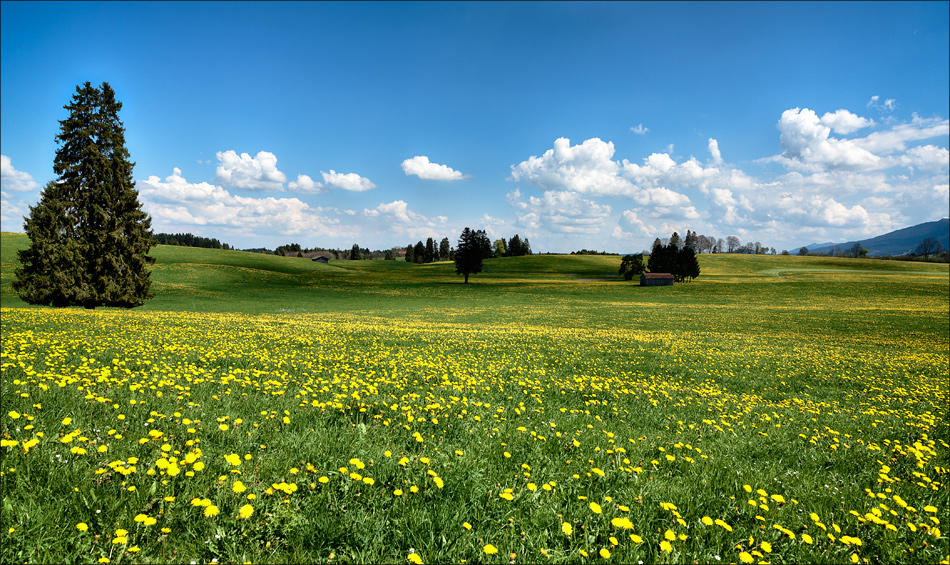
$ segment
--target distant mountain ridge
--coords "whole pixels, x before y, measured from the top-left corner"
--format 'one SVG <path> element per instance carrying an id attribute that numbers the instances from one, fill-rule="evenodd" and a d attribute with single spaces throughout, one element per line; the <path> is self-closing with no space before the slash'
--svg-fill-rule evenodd
<path id="1" fill-rule="evenodd" d="M 921 241 L 929 237 L 937 239 L 945 249 L 950 249 L 950 218 L 945 218 L 936 221 L 928 222 L 890 232 L 876 237 L 839 243 L 816 243 L 805 245 L 809 252 L 827 253 L 837 246 L 843 251 L 847 251 L 856 243 L 860 243 L 863 248 L 867 248 L 870 256 L 893 255 L 903 255 L 911 253 Z"/>

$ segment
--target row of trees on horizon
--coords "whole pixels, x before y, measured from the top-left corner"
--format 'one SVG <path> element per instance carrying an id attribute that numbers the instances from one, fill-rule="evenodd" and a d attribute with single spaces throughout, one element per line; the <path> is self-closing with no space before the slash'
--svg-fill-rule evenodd
<path id="1" fill-rule="evenodd" d="M 349 251 L 339 249 L 318 247 L 306 248 L 297 243 L 282 245 L 273 250 L 265 248 L 250 248 L 242 251 L 310 258 L 321 256 L 331 259 L 392 260 L 403 258 L 408 262 L 421 264 L 439 261 L 453 260 L 455 249 L 446 236 L 437 245 L 431 236 L 426 241 L 385 250 L 371 250 L 355 244 Z M 696 254 L 710 253 L 777 254 L 776 249 L 757 242 L 742 243 L 738 237 L 714 238 L 687 230 L 686 238 L 662 238 L 656 238 L 653 247 L 659 242 L 663 246 L 674 243 L 678 249 L 688 245 Z M 234 246 L 221 242 L 216 238 L 209 238 L 187 233 L 156 233 L 151 236 L 155 244 L 229 250 L 237 250 Z M 930 237 L 921 241 L 910 254 L 896 256 L 887 255 L 874 258 L 909 260 L 927 260 L 948 261 L 950 253 L 937 239 Z M 498 238 L 491 244 L 492 252 L 487 258 L 512 257 L 532 254 L 529 240 L 517 234 L 510 239 Z M 856 258 L 869 258 L 869 250 L 859 242 L 846 248 L 838 245 L 821 252 L 811 251 L 806 247 L 801 247 L 796 254 L 800 256 L 814 256 Z M 619 255 L 618 253 L 585 249 L 570 251 L 570 255 Z M 649 257 L 650 250 L 644 250 L 641 254 Z M 782 250 L 781 255 L 790 255 L 789 251 Z"/>

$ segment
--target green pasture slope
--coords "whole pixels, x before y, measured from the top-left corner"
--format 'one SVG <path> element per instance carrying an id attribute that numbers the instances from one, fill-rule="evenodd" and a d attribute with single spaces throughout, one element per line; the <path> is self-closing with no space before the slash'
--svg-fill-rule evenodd
<path id="1" fill-rule="evenodd" d="M 489 260 L 466 286 L 450 262 L 414 266 L 403 261 L 314 261 L 239 252 L 164 246 L 153 247 L 153 299 L 134 310 L 32 307 L 11 290 L 17 250 L 28 245 L 24 234 L 0 235 L 0 301 L 3 305 L 0 446 L 0 562 L 230 562 L 707 563 L 950 563 L 950 415 L 950 271 L 946 264 L 787 256 L 701 255 L 699 279 L 671 287 L 645 288 L 619 278 L 617 256 L 535 256 Z M 169 472 L 170 454 L 182 468 Z M 225 457 L 245 456 L 241 467 Z"/>
<path id="2" fill-rule="evenodd" d="M 250 314 L 308 314 L 337 313 L 383 319 L 448 320 L 454 323 L 518 323 L 526 325 L 591 328 L 635 326 L 644 329 L 700 330 L 709 327 L 754 333 L 756 323 L 740 312 L 758 310 L 770 312 L 769 324 L 779 325 L 784 320 L 826 333 L 836 330 L 850 335 L 863 330 L 866 320 L 854 317 L 855 305 L 867 301 L 877 311 L 906 312 L 918 303 L 930 307 L 947 303 L 948 266 L 944 264 L 790 256 L 700 255 L 701 275 L 696 281 L 667 288 L 642 288 L 617 276 L 618 256 L 534 256 L 485 260 L 483 272 L 472 276 L 466 286 L 450 261 L 416 266 L 402 261 L 364 261 L 332 260 L 326 265 L 305 259 L 241 252 L 157 245 L 150 253 L 156 258 L 152 275 L 154 297 L 140 309 L 148 311 L 238 312 Z M 6 307 L 27 307 L 10 288 L 16 261 L 15 251 L 28 245 L 25 235 L 3 233 L 0 260 L 0 298 Z M 946 328 L 946 320 L 921 320 L 907 314 L 903 331 L 929 333 Z"/>

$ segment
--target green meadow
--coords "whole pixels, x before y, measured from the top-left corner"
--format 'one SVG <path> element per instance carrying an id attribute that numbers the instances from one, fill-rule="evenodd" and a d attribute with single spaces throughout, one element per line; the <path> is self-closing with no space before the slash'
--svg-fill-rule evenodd
<path id="1" fill-rule="evenodd" d="M 401 261 L 329 261 L 167 246 L 153 247 L 152 299 L 138 309 L 54 309 L 23 304 L 11 289 L 17 250 L 29 245 L 24 235 L 3 233 L 0 242 L 0 298 L 2 305 L 0 490 L 3 498 L 0 562 L 639 563 L 950 563 L 948 484 L 950 461 L 950 273 L 946 264 L 788 256 L 701 255 L 699 279 L 672 287 L 642 288 L 617 276 L 618 256 L 537 256 L 490 259 L 466 286 L 450 262 L 414 266 Z"/>

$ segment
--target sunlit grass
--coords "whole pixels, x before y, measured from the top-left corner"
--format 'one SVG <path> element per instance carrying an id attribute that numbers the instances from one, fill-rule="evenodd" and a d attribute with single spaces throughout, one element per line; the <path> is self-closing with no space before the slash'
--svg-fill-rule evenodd
<path id="1" fill-rule="evenodd" d="M 169 297 L 137 310 L 2 308 L 0 487 L 3 497 L 0 562 L 212 562 L 720 562 L 946 562 L 948 558 L 948 411 L 948 275 L 892 273 L 858 278 L 838 272 L 796 272 L 783 279 L 759 270 L 802 265 L 796 258 L 728 258 L 710 263 L 710 279 L 666 289 L 644 289 L 619 281 L 576 281 L 607 269 L 607 259 L 542 257 L 498 262 L 464 286 L 448 264 L 420 266 L 365 262 L 331 262 L 330 268 L 253 266 L 218 256 L 199 266 L 198 255 L 178 250 L 179 258 L 156 264 L 156 287 L 191 297 L 175 312 Z M 227 293 L 230 286 L 257 292 L 255 300 Z M 3 248 L 3 281 L 7 287 L 8 247 Z M 732 262 L 735 273 L 715 272 Z"/>

